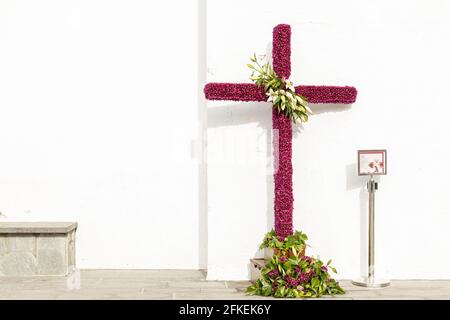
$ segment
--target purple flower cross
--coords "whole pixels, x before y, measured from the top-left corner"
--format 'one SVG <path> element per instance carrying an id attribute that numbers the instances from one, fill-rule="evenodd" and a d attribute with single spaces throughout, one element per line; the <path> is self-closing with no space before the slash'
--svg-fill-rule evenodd
<path id="1" fill-rule="evenodd" d="M 293 221 L 292 217 L 294 200 L 293 196 L 292 175 L 293 171 L 292 164 L 292 138 L 293 134 L 291 120 L 273 108 L 272 125 L 274 130 L 278 130 L 278 141 L 274 141 L 275 171 L 274 175 L 275 193 L 274 201 L 275 229 L 276 234 L 281 240 L 293 233 Z M 208 83 L 204 89 L 205 97 L 210 100 L 256 101 L 266 102 L 268 98 L 265 93 L 263 88 L 251 83 Z M 356 102 L 357 91 L 354 87 L 320 86 L 302 85 L 295 87 L 296 93 L 307 98 L 308 102 L 315 104 L 321 103 L 350 104 Z M 288 79 L 291 73 L 291 27 L 286 24 L 280 24 L 273 29 L 273 68 L 278 77 Z"/>

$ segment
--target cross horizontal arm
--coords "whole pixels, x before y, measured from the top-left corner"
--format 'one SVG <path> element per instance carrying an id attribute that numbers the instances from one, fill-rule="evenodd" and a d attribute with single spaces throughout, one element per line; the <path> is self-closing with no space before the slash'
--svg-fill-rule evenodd
<path id="1" fill-rule="evenodd" d="M 306 98 L 309 103 L 317 104 L 322 103 L 347 104 L 351 104 L 355 102 L 357 96 L 357 92 L 356 88 L 348 86 L 343 87 L 335 86 L 296 86 L 296 93 Z"/>
<path id="2" fill-rule="evenodd" d="M 204 88 L 205 97 L 209 100 L 219 100 L 242 101 L 257 101 L 262 102 L 267 101 L 267 96 L 265 95 L 264 88 L 258 86 L 254 84 L 248 83 L 208 83 Z"/>
<path id="3" fill-rule="evenodd" d="M 205 97 L 209 100 L 247 101 L 252 101 L 263 102 L 267 101 L 267 96 L 266 96 L 263 88 L 251 83 L 208 83 L 204 89 Z M 308 102 L 315 104 L 324 103 L 349 104 L 356 102 L 357 92 L 356 88 L 348 86 L 303 86 L 296 86 L 296 93 L 307 98 Z"/>

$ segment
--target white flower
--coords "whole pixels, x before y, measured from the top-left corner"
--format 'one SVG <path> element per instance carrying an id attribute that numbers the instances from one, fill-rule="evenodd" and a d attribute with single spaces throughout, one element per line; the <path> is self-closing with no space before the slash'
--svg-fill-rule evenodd
<path id="1" fill-rule="evenodd" d="M 305 101 L 303 100 L 301 96 L 297 95 L 296 94 L 296 98 L 299 103 L 303 105 L 306 105 Z"/>
<path id="2" fill-rule="evenodd" d="M 285 81 L 285 85 L 286 89 L 291 90 L 293 92 L 295 92 L 295 88 L 292 82 L 293 81 L 291 81 L 287 79 L 283 80 Z"/>
<path id="3" fill-rule="evenodd" d="M 286 91 L 286 96 L 291 100 L 294 105 L 296 104 L 296 99 L 292 93 L 288 91 L 287 93 Z"/>
<path id="4" fill-rule="evenodd" d="M 307 111 L 311 114 L 313 114 L 312 110 L 305 104 L 304 106 Z"/>
<path id="5" fill-rule="evenodd" d="M 266 100 L 269 102 L 273 102 L 275 99 L 277 95 L 277 93 L 272 90 L 274 89 L 270 88 L 269 92 L 266 92 L 266 95 L 270 97 Z"/>

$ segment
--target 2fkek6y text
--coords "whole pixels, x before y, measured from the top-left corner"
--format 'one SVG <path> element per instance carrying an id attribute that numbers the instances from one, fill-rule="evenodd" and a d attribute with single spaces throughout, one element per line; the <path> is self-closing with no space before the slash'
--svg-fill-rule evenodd
<path id="1" fill-rule="evenodd" d="M 191 315 L 204 316 L 207 318 L 217 315 L 229 316 L 242 315 L 269 315 L 270 311 L 271 305 L 235 304 L 225 304 L 219 307 L 209 306 L 193 306 L 188 304 L 179 308 L 179 315 Z"/>

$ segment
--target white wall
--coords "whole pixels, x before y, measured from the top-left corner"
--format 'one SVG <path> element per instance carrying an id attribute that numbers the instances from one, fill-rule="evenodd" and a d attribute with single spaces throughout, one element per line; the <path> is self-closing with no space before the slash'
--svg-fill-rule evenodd
<path id="1" fill-rule="evenodd" d="M 208 81 L 248 81 L 247 61 L 252 52 L 265 53 L 270 46 L 272 27 L 283 21 L 293 26 L 293 79 L 295 83 L 353 85 L 359 89 L 358 101 L 351 108 L 314 106 L 317 113 L 294 140 L 295 225 L 310 235 L 311 253 L 333 258 L 342 278 L 354 277 L 364 271 L 366 195 L 363 181 L 355 176 L 355 155 L 358 148 L 387 148 L 389 153 L 389 175 L 382 178 L 377 200 L 377 260 L 380 273 L 392 278 L 449 278 L 450 204 L 447 200 L 450 160 L 448 111 L 450 14 L 449 1 L 276 1 L 209 1 L 207 26 L 204 18 L 206 1 L 108 1 L 104 0 L 50 1 L 0 1 L 0 220 L 78 220 L 78 267 L 111 268 L 204 268 L 208 257 L 209 279 L 246 279 L 248 258 L 255 256 L 262 235 L 272 226 L 271 121 L 269 104 L 210 103 L 207 111 L 201 92 L 206 72 L 203 35 L 207 31 Z M 202 150 L 201 138 L 206 122 L 208 116 L 208 182 L 204 165 L 197 163 Z M 167 109 L 177 113 L 167 118 Z M 208 194 L 208 218 L 205 212 Z"/>
<path id="2" fill-rule="evenodd" d="M 394 278 L 450 278 L 450 204 L 448 200 L 450 173 L 450 138 L 448 89 L 450 85 L 450 3 L 446 1 L 359 1 L 355 0 L 333 1 L 246 1 L 231 0 L 208 2 L 208 81 L 248 82 L 249 71 L 245 66 L 252 52 L 264 54 L 270 46 L 272 27 L 279 23 L 289 23 L 292 27 L 292 79 L 295 84 L 316 84 L 355 85 L 359 92 L 358 100 L 351 108 L 314 106 L 316 113 L 303 131 L 294 138 L 294 167 L 295 227 L 310 236 L 310 254 L 318 254 L 325 259 L 332 258 L 342 278 L 356 277 L 365 271 L 367 198 L 364 188 L 365 180 L 356 176 L 356 150 L 366 148 L 388 148 L 388 176 L 382 177 L 376 201 L 376 250 L 379 275 Z M 254 256 L 261 238 L 272 225 L 273 182 L 267 172 L 270 136 L 270 104 L 214 102 L 209 104 L 208 112 L 209 254 L 209 279 L 244 279 L 248 277 L 247 259 Z"/>
<path id="3" fill-rule="evenodd" d="M 77 264 L 82 268 L 197 268 L 206 266 L 205 232 L 200 232 L 202 227 L 199 186 L 198 181 L 202 177 L 196 158 L 195 142 L 201 134 L 203 101 L 198 99 L 202 85 L 204 58 L 200 51 L 204 45 L 201 35 L 204 31 L 204 1 L 164 1 L 58 0 L 24 1 L 2 0 L 0 6 L 0 202 L 1 220 L 78 220 Z"/>

